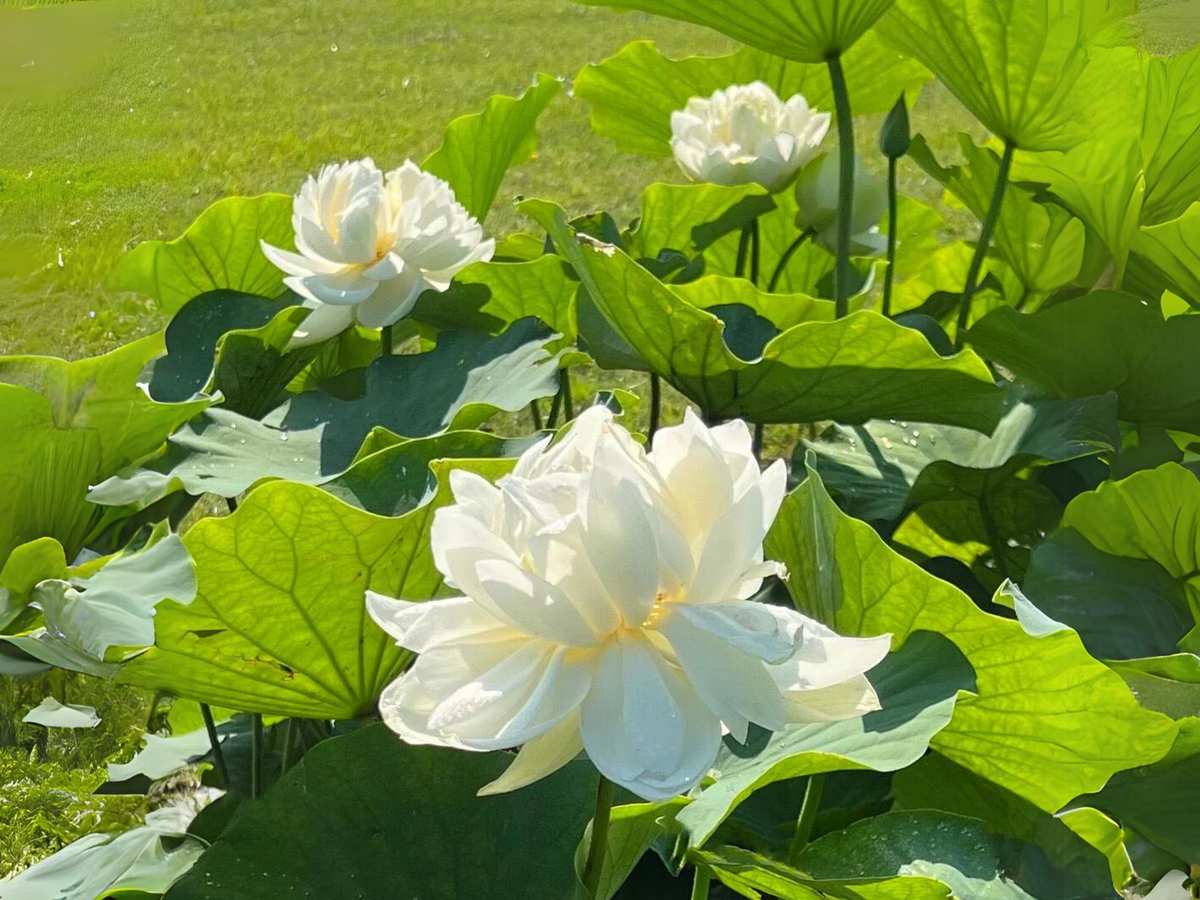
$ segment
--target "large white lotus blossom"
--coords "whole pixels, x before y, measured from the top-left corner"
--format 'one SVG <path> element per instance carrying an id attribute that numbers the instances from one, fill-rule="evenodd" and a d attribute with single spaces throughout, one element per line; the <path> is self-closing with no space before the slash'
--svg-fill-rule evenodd
<path id="1" fill-rule="evenodd" d="M 835 252 L 840 188 L 840 159 L 837 153 L 824 155 L 807 167 L 796 182 L 795 193 L 799 209 L 795 220 L 798 228 L 815 232 L 818 242 Z M 854 161 L 855 183 L 851 220 L 851 252 L 857 255 L 880 255 L 886 250 L 887 238 L 877 226 L 888 211 L 887 181 L 866 171 L 861 159 L 856 156 Z"/>
<path id="2" fill-rule="evenodd" d="M 846 639 L 795 611 L 751 600 L 767 575 L 784 574 L 779 563 L 763 562 L 763 540 L 784 498 L 786 475 L 782 460 L 761 473 L 746 424 L 738 421 L 710 429 L 689 411 L 683 424 L 658 431 L 649 454 L 602 407 L 589 408 L 562 441 L 535 445 L 496 486 L 464 470 L 450 473 L 456 504 L 439 510 L 431 530 L 435 565 L 464 597 L 411 604 L 368 593 L 370 614 L 403 646 L 420 654 L 413 667 L 387 688 L 379 704 L 385 722 L 406 741 L 484 751 L 524 746 L 509 770 L 480 793 L 508 791 L 547 776 L 584 750 L 603 775 L 646 799 L 662 799 L 691 789 L 714 763 L 724 729 L 744 742 L 750 722 L 775 731 L 793 723 L 855 718 L 879 707 L 866 673 L 888 653 L 889 637 Z"/>
<path id="3" fill-rule="evenodd" d="M 1143 900 L 1191 900 L 1192 896 L 1191 890 L 1184 886 L 1188 876 L 1180 870 L 1172 870 L 1157 883 L 1153 890 L 1146 894 Z"/>
<path id="4" fill-rule="evenodd" d="M 369 157 L 359 161 L 325 166 L 316 177 L 309 176 L 294 201 L 293 223 L 297 253 L 262 244 L 263 251 L 271 262 L 286 273 L 285 284 L 303 298 L 303 305 L 313 310 L 297 330 L 293 346 L 315 343 L 337 334 L 355 322 L 369 328 L 387 327 L 408 314 L 424 289 L 446 290 L 455 274 L 470 263 L 491 258 L 495 241 L 483 240 L 482 227 L 457 200 L 449 184 L 409 161 L 384 176 Z"/>
<path id="5" fill-rule="evenodd" d="M 768 85 L 757 81 L 751 84 L 732 86 L 716 92 L 709 98 L 691 98 L 684 109 L 671 114 L 672 150 L 680 166 L 692 180 L 728 186 L 755 183 L 771 191 L 781 190 L 816 153 L 830 126 L 830 114 L 812 111 L 803 95 L 797 94 L 784 103 Z"/>

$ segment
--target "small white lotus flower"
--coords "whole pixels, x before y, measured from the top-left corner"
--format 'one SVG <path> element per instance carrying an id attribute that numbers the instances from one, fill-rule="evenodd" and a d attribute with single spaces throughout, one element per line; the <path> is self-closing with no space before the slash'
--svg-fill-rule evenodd
<path id="1" fill-rule="evenodd" d="M 757 81 L 751 84 L 731 86 L 706 98 L 691 98 L 684 109 L 671 114 L 672 150 L 680 166 L 692 180 L 728 186 L 755 183 L 773 192 L 785 188 L 802 167 L 815 156 L 830 127 L 831 115 L 811 110 L 804 95 L 797 94 L 784 103 L 768 85 Z"/>
<path id="2" fill-rule="evenodd" d="M 835 252 L 840 186 L 840 160 L 837 153 L 827 153 L 804 169 L 794 187 L 799 210 L 796 217 L 796 226 L 802 230 L 814 230 L 818 243 Z M 851 251 L 856 255 L 879 255 L 886 251 L 887 239 L 880 231 L 878 225 L 888 210 L 887 184 L 885 180 L 866 171 L 860 158 L 855 156 L 855 185 L 852 210 Z"/>
<path id="3" fill-rule="evenodd" d="M 316 177 L 309 176 L 294 201 L 295 253 L 261 243 L 266 258 L 287 274 L 284 283 L 303 298 L 303 305 L 313 310 L 296 331 L 292 346 L 316 343 L 341 332 L 355 322 L 371 329 L 393 324 L 409 313 L 424 289 L 446 290 L 455 274 L 470 263 L 491 258 L 495 241 L 483 239 L 482 226 L 457 200 L 449 184 L 408 161 L 385 177 L 370 158 L 325 166 Z"/>
<path id="4" fill-rule="evenodd" d="M 1184 885 L 1188 877 L 1185 873 L 1179 870 L 1173 870 L 1163 877 L 1149 893 L 1142 900 L 1191 900 L 1192 892 Z"/>
<path id="5" fill-rule="evenodd" d="M 412 603 L 367 593 L 370 614 L 403 646 L 420 654 L 412 668 L 387 688 L 379 704 L 385 722 L 406 741 L 481 751 L 523 747 L 510 768 L 480 794 L 509 791 L 547 776 L 584 750 L 605 777 L 648 800 L 662 799 L 690 790 L 713 766 L 724 730 L 744 742 L 750 722 L 775 731 L 794 723 L 855 718 L 880 707 L 865 673 L 888 653 L 890 637 L 844 638 L 796 611 L 751 600 L 767 575 L 786 575 L 779 563 L 763 562 L 763 541 L 786 493 L 786 470 L 781 460 L 761 472 L 746 423 L 737 421 L 709 429 L 689 410 L 682 425 L 659 430 L 648 454 L 604 407 L 591 407 L 558 444 L 546 440 L 523 454 L 512 473 L 494 485 L 465 470 L 450 473 L 456 504 L 437 511 L 431 537 L 435 564 L 462 597 Z"/>

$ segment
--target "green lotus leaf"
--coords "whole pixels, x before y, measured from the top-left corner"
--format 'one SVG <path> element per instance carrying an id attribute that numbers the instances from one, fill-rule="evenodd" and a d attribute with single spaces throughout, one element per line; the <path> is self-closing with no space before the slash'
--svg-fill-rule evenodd
<path id="1" fill-rule="evenodd" d="M 510 440 L 477 431 L 452 431 L 422 439 L 402 439 L 383 429 L 374 429 L 349 465 L 344 465 L 341 453 L 325 455 L 322 450 L 326 426 L 287 432 L 215 407 L 173 435 L 164 454 L 148 462 L 145 467 L 108 480 L 90 491 L 89 500 L 104 505 L 145 507 L 178 490 L 196 496 L 209 493 L 233 499 L 265 480 L 278 479 L 321 486 L 351 505 L 379 514 L 398 515 L 413 509 L 429 492 L 429 463 L 435 459 L 515 457 L 530 444 L 528 439 Z M 379 434 L 387 434 L 392 439 L 380 440 Z"/>
<path id="2" fill-rule="evenodd" d="M 703 847 L 736 807 L 756 791 L 777 782 L 801 776 L 841 770 L 897 771 L 918 760 L 926 751 L 932 737 L 949 723 L 957 700 L 975 687 L 972 671 L 954 645 L 934 633 L 915 634 L 908 647 L 888 657 L 867 675 L 879 695 L 881 709 L 856 720 L 793 726 L 774 734 L 753 730 L 746 746 L 725 743 L 714 766 L 717 779 L 677 815 L 677 822 L 686 830 L 689 847 Z"/>
<path id="3" fill-rule="evenodd" d="M 164 333 L 166 354 L 153 361 L 148 382 L 148 392 L 152 398 L 161 402 L 183 402 L 193 398 L 208 386 L 213 373 L 214 358 L 219 341 L 228 331 L 262 328 L 287 306 L 284 301 L 227 290 L 218 290 L 201 294 L 185 302 L 169 323 Z"/>
<path id="4" fill-rule="evenodd" d="M 284 194 L 272 193 L 253 197 L 229 197 L 210 205 L 180 237 L 170 241 L 147 241 L 140 244 L 122 258 L 114 275 L 113 289 L 136 291 L 154 298 L 163 310 L 173 313 L 194 297 L 210 291 L 223 289 L 266 297 L 277 296 L 283 289 L 283 273 L 262 254 L 260 241 L 285 249 L 293 249 L 292 198 Z"/>
<path id="5" fill-rule="evenodd" d="M 62 704 L 53 697 L 47 696 L 38 706 L 31 710 L 21 719 L 22 723 L 39 725 L 49 728 L 90 729 L 100 724 L 101 720 L 97 715 L 94 707 L 75 704 Z"/>
<path id="6" fill-rule="evenodd" d="M 620 150 L 658 156 L 670 156 L 671 114 L 683 108 L 691 97 L 706 97 L 733 84 L 765 82 L 783 99 L 803 93 L 812 108 L 831 112 L 834 105 L 830 80 L 823 56 L 807 64 L 788 61 L 768 48 L 767 53 L 749 46 L 725 56 L 673 59 L 664 55 L 649 40 L 630 43 L 609 60 L 584 67 L 575 80 L 574 93 L 592 106 L 591 126 L 596 133 L 612 139 Z M 843 60 L 856 114 L 885 112 L 894 102 L 902 89 L 910 103 L 915 101 L 921 87 L 931 77 L 924 67 L 902 56 L 870 33 L 855 43 Z"/>
<path id="7" fill-rule="evenodd" d="M 689 801 L 681 797 L 655 803 L 636 803 L 613 806 L 611 813 L 605 853 L 601 862 L 601 872 L 594 900 L 610 900 L 616 895 L 639 861 L 655 842 L 674 829 L 674 817 Z M 575 853 L 575 870 L 579 880 L 575 894 L 576 900 L 593 900 L 582 883 L 586 863 L 591 844 L 593 823 L 589 823 Z"/>
<path id="8" fill-rule="evenodd" d="M 1011 392 L 1003 417 L 991 435 L 952 426 L 877 420 L 853 427 L 834 425 L 818 440 L 805 440 L 796 448 L 796 462 L 802 465 L 806 452 L 816 453 L 816 467 L 826 487 L 848 514 L 863 520 L 896 520 L 910 506 L 941 498 L 947 489 L 963 490 L 978 496 L 1011 477 L 1017 470 L 1037 462 L 1059 462 L 1100 453 L 1113 453 L 1119 444 L 1115 394 L 1072 400 L 1029 399 Z"/>
<path id="9" fill-rule="evenodd" d="M 171 809 L 162 809 L 149 814 L 144 825 L 119 834 L 94 833 L 86 835 L 48 858 L 30 867 L 3 885 L 3 900 L 94 900 L 105 897 L 147 897 L 161 895 L 197 862 L 204 848 L 202 840 L 182 834 L 184 826 Z"/>
<path id="10" fill-rule="evenodd" d="M 977 695 L 958 700 L 951 723 L 934 737 L 932 747 L 952 761 L 1030 801 L 1043 811 L 1054 812 L 1075 796 L 1103 785 L 1113 773 L 1161 758 L 1174 738 L 1175 726 L 1167 717 L 1143 710 L 1118 675 L 1088 655 L 1077 635 L 1065 628 L 1036 637 L 1018 622 L 985 613 L 955 587 L 940 581 L 889 549 L 872 528 L 840 512 L 811 468 L 806 481 L 786 499 L 765 544 L 766 557 L 784 562 L 792 573 L 787 588 L 798 608 L 842 633 L 857 635 L 892 633 L 898 648 L 914 630 L 936 631 L 956 645 L 976 672 Z M 1096 734 L 1110 737 L 1097 743 Z"/>
<path id="11" fill-rule="evenodd" d="M 367 617 L 364 599 L 366 589 L 406 599 L 427 599 L 442 592 L 442 577 L 434 567 L 428 541 L 433 510 L 449 501 L 444 477 L 441 489 L 431 501 L 399 518 L 384 518 L 356 509 L 317 487 L 285 482 L 268 483 L 250 493 L 231 517 L 202 519 L 183 540 L 196 565 L 197 597 L 189 606 L 162 603 L 155 619 L 155 647 L 126 664 L 122 678 L 187 698 L 246 711 L 314 718 L 354 718 L 371 712 L 379 695 L 411 657 Z M 452 467 L 464 467 L 495 478 L 511 467 L 511 460 L 477 460 L 433 466 L 439 477 Z"/>
<path id="12" fill-rule="evenodd" d="M 40 538 L 15 548 L 0 569 L 0 632 L 21 618 L 37 584 L 46 579 L 68 577 L 69 573 L 62 545 L 52 538 Z M 16 631 L 24 630 L 17 623 Z"/>
<path id="13" fill-rule="evenodd" d="M 1043 296 L 1075 279 L 1083 263 L 1085 244 L 1084 224 L 1060 206 L 1038 202 L 1032 192 L 1013 184 L 1006 192 L 994 238 L 994 249 L 1012 269 L 1028 294 Z M 1000 165 L 1000 159 L 992 150 L 976 146 L 968 135 L 959 134 L 959 146 L 967 161 L 965 166 L 942 167 L 936 160 L 922 136 L 913 139 L 910 155 L 927 173 L 945 187 L 981 220 L 988 214 Z"/>
<path id="14" fill-rule="evenodd" d="M 1053 150 L 1069 148 L 1085 134 L 1077 119 L 1073 90 L 1088 62 L 1086 39 L 1115 16 L 1132 10 L 1130 2 L 1114 4 L 1100 0 L 898 0 L 879 27 L 883 36 L 901 50 L 926 65 L 962 104 L 996 136 L 1026 150 Z"/>
<path id="15" fill-rule="evenodd" d="M 528 262 L 512 263 L 478 262 L 461 271 L 446 292 L 427 291 L 420 298 L 411 315 L 412 319 L 440 330 L 476 330 L 499 334 L 521 319 L 533 316 L 567 338 L 577 334 L 575 297 L 578 286 L 561 260 L 554 256 L 542 256 Z"/>
<path id="16" fill-rule="evenodd" d="M 957 897 L 1054 900 L 1085 896 L 1101 897 L 1113 895 L 1104 858 L 1094 853 L 1090 865 L 1066 871 L 1055 868 L 1038 846 L 991 832 L 977 818 L 927 810 L 894 812 L 861 821 L 842 831 L 825 836 L 809 846 L 798 856 L 797 867 L 824 880 L 889 876 L 900 879 L 918 876 L 943 883 Z"/>
<path id="17" fill-rule="evenodd" d="M 873 26 L 892 4 L 893 0 L 745 0 L 734 7 L 719 0 L 577 0 L 586 5 L 596 5 L 622 9 L 633 9 L 708 27 L 748 45 L 778 56 L 805 63 L 822 63 L 829 57 L 846 52 Z"/>
<path id="18" fill-rule="evenodd" d="M 592 299 L 616 333 L 656 371 L 710 415 L 747 418 L 761 422 L 792 422 L 830 419 L 848 423 L 884 416 L 924 419 L 987 429 L 997 423 L 1001 394 L 981 361 L 970 352 L 943 359 L 920 334 L 867 311 L 833 322 L 804 322 L 771 339 L 754 362 L 737 357 L 724 342 L 722 319 L 689 303 L 615 247 L 582 247 L 568 230 L 560 210 L 550 204 L 528 201 L 521 207 L 548 228 L 559 250 L 573 265 Z"/>
<path id="19" fill-rule="evenodd" d="M 667 251 L 676 251 L 690 258 L 696 257 L 721 238 L 732 233 L 740 234 L 744 225 L 775 208 L 775 201 L 755 185 L 729 187 L 709 184 L 682 185 L 657 183 L 649 186 L 643 194 L 641 212 L 637 228 L 629 237 L 629 253 L 636 258 L 656 260 Z"/>
<path id="20" fill-rule="evenodd" d="M 1200 656 L 1187 652 L 1146 658 L 1108 660 L 1108 664 L 1123 677 L 1145 708 L 1155 710 L 1178 720 L 1200 717 Z"/>
<path id="21" fill-rule="evenodd" d="M 426 353 L 380 357 L 367 368 L 362 394 L 347 400 L 330 393 L 311 391 L 296 396 L 265 417 L 263 423 L 284 433 L 322 428 L 321 464 L 327 471 L 347 468 L 372 428 L 381 426 L 406 437 L 424 437 L 452 429 L 474 428 L 501 410 L 512 412 L 524 409 L 532 401 L 555 394 L 559 386 L 557 358 L 545 346 L 554 336 L 536 321 L 525 318 L 496 338 L 479 332 L 449 332 L 440 334 L 436 348 Z"/>
<path id="22" fill-rule="evenodd" d="M 1182 638 L 1195 624 L 1188 602 L 1186 585 L 1153 559 L 1138 559 L 1100 551 L 1073 527 L 1063 527 L 1034 550 L 1022 584 L 1023 593 L 1043 612 L 1075 629 L 1093 657 L 1110 660 L 1127 660 L 1175 653 Z M 1071 520 L 1077 522 L 1081 512 L 1071 511 Z"/>
<path id="23" fill-rule="evenodd" d="M 478 787 L 499 776 L 512 758 L 504 753 L 475 753 L 406 745 L 379 723 L 327 741 L 310 751 L 257 803 L 244 805 L 231 825 L 204 854 L 198 866 L 169 891 L 170 900 L 216 900 L 234 895 L 245 900 L 271 900 L 290 893 L 334 900 L 419 896 L 424 900 L 509 900 L 516 897 L 570 898 L 575 880 L 571 858 L 591 813 L 596 787 L 595 773 L 587 763 L 574 763 L 543 781 L 513 793 L 484 798 L 474 796 Z"/>
<path id="24" fill-rule="evenodd" d="M 1189 613 L 1196 634 L 1200 636 L 1200 480 L 1189 470 L 1175 463 L 1168 463 L 1156 469 L 1138 472 L 1123 480 L 1103 482 L 1096 490 L 1079 495 L 1068 506 L 1061 521 L 1065 528 L 1071 528 L 1100 553 L 1128 560 L 1145 560 L 1155 563 L 1174 583 L 1175 591 L 1169 591 L 1159 572 L 1146 579 L 1144 591 L 1162 598 L 1154 608 L 1158 611 L 1159 628 L 1169 629 L 1180 624 L 1181 614 Z M 1155 653 L 1130 652 L 1111 654 L 1116 658 L 1159 654 Z M 1195 650 L 1197 637 L 1188 636 L 1183 649 Z M 1177 615 L 1169 615 L 1163 604 L 1169 601 Z"/>
<path id="25" fill-rule="evenodd" d="M 102 356 L 71 362 L 45 357 L 0 357 L 0 420 L 6 424 L 7 438 L 0 448 L 0 492 L 6 499 L 0 514 L 0 567 L 17 546 L 45 536 L 59 541 L 68 560 L 74 559 L 104 522 L 104 510 L 85 501 L 88 488 L 154 453 L 173 431 L 208 405 L 206 399 L 185 403 L 157 403 L 136 385 L 144 365 L 163 350 L 162 334 L 150 336 Z"/>
<path id="26" fill-rule="evenodd" d="M 1200 308 L 1200 206 L 1200 202 L 1195 202 L 1180 217 L 1157 225 L 1142 227 L 1132 240 L 1132 256 L 1126 275 L 1125 287 L 1158 296 L 1168 289 L 1184 299 L 1194 308 Z"/>
<path id="27" fill-rule="evenodd" d="M 984 356 L 1056 396 L 1074 398 L 1117 392 L 1120 418 L 1124 421 L 1162 426 L 1200 434 L 1200 382 L 1178 375 L 1187 370 L 1200 337 L 1200 318 L 1180 315 L 1165 321 L 1160 310 L 1129 295 L 1112 292 L 1096 292 L 1026 315 L 1009 308 L 995 309 L 969 331 L 968 342 Z"/>
<path id="28" fill-rule="evenodd" d="M 1118 774 L 1101 790 L 1090 796 L 1080 798 L 1079 802 L 1102 809 L 1123 825 L 1182 859 L 1195 859 L 1200 853 L 1200 832 L 1195 827 L 1194 799 L 1200 789 L 1200 719 L 1190 718 L 1181 722 L 1178 736 L 1167 756 L 1156 763 Z"/>
<path id="29" fill-rule="evenodd" d="M 1135 878 L 1120 826 L 1097 810 L 1081 806 L 1061 815 L 1051 815 L 1025 800 L 934 753 L 895 775 L 892 784 L 897 808 L 908 810 L 935 810 L 979 819 L 988 831 L 998 835 L 1006 835 L 1039 846 L 1056 867 L 1072 874 L 1075 881 L 1096 896 L 1106 896 L 1101 859 L 1106 860 L 1113 887 L 1119 890 L 1134 882 Z"/>
<path id="30" fill-rule="evenodd" d="M 517 98 L 501 95 L 491 96 L 482 112 L 461 117 L 449 124 L 443 145 L 423 162 L 423 169 L 447 181 L 454 190 L 456 198 L 473 217 L 483 220 L 490 209 L 508 169 L 528 159 L 537 147 L 536 126 L 537 119 L 562 88 L 559 80 L 549 75 L 539 73 L 534 83 Z"/>

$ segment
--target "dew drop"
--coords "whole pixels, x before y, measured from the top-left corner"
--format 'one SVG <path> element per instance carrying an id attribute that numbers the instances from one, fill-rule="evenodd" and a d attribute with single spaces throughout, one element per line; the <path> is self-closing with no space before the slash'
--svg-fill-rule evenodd
<path id="1" fill-rule="evenodd" d="M 338 45 L 336 42 L 331 45 L 330 50 L 333 53 L 337 53 L 339 49 Z"/>

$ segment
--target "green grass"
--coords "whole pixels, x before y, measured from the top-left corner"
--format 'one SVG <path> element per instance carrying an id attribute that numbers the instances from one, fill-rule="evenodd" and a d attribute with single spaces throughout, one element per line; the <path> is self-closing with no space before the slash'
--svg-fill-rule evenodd
<path id="1" fill-rule="evenodd" d="M 0 220 L 0 351 L 76 356 L 102 350 L 161 320 L 136 299 L 104 290 L 115 257 L 140 240 L 177 235 L 207 204 L 228 194 L 295 191 L 306 174 L 328 161 L 371 155 L 385 167 L 436 149 L 448 120 L 479 109 L 491 93 L 522 91 L 537 70 L 572 77 L 585 63 L 612 55 L 631 39 L 649 36 L 673 54 L 722 52 L 731 42 L 699 29 L 638 14 L 618 14 L 557 0 L 362 0 L 352 3 L 281 0 L 248 4 L 236 0 L 123 0 L 119 2 L 75 3 L 29 11 L 0 9 Z M 636 185 L 673 175 L 671 163 L 621 155 L 587 129 L 587 108 L 562 96 L 543 119 L 539 158 L 512 173 L 488 228 L 510 230 L 517 218 L 505 200 L 519 194 L 546 194 L 580 210 L 603 204 L 629 214 L 639 190 L 613 191 L 614 184 Z M 82 60 L 73 51 L 92 45 Z"/>

